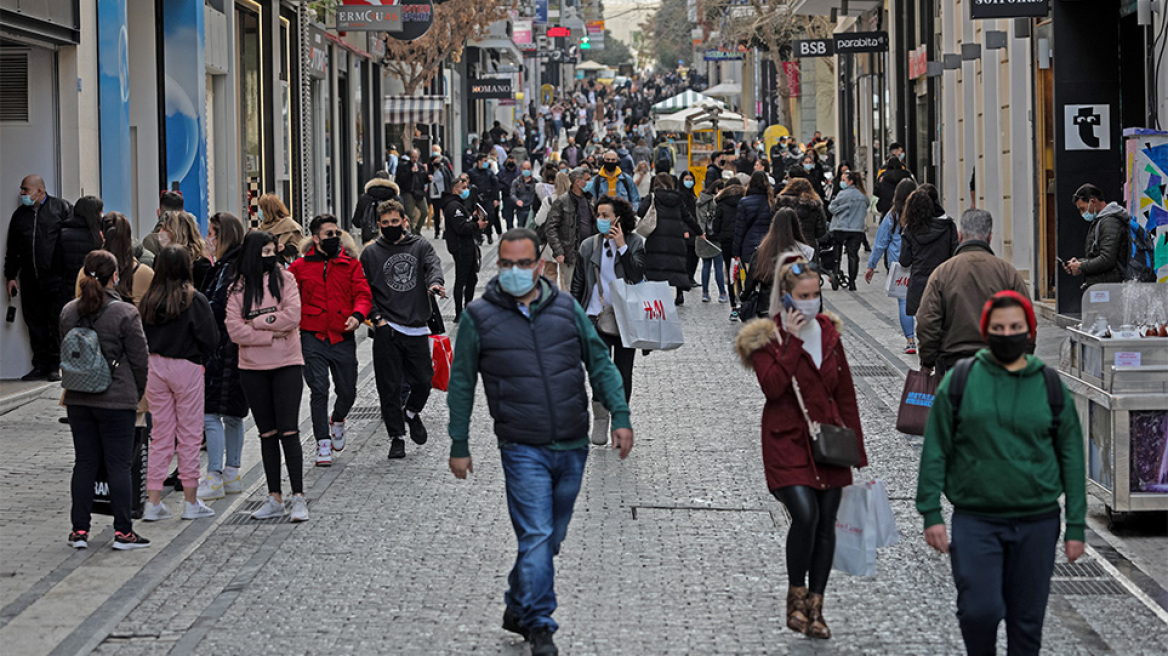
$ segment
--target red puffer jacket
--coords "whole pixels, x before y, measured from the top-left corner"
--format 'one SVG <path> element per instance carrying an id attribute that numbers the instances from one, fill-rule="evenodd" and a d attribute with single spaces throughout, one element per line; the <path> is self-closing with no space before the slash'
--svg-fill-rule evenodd
<path id="1" fill-rule="evenodd" d="M 812 458 L 809 430 L 801 412 L 791 384 L 792 377 L 796 377 L 810 416 L 814 421 L 846 426 L 856 431 L 862 458 L 861 467 L 867 466 L 857 402 L 851 372 L 845 357 L 838 329 L 830 315 L 820 314 L 816 318 L 822 328 L 822 365 L 817 368 L 798 337 L 783 330 L 783 345 L 779 345 L 774 333 L 778 319 L 757 319 L 744 326 L 737 339 L 737 350 L 744 363 L 754 369 L 766 399 L 762 417 L 762 452 L 768 490 L 799 485 L 822 489 L 842 488 L 853 483 L 851 468 L 817 465 Z"/>
<path id="2" fill-rule="evenodd" d="M 344 325 L 350 316 L 356 316 L 362 322 L 372 309 L 371 291 L 359 262 L 342 250 L 336 257 L 329 259 L 317 253 L 314 246 L 301 258 L 292 263 L 289 269 L 297 281 L 301 298 L 301 318 L 300 329 L 313 332 L 320 336 L 327 335 L 331 344 L 339 343 L 345 335 Z"/>

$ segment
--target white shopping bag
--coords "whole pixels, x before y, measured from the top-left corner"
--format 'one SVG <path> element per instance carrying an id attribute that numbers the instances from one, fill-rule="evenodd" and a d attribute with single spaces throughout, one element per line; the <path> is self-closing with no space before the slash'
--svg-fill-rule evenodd
<path id="1" fill-rule="evenodd" d="M 621 279 L 617 279 L 610 286 L 613 306 L 623 345 L 627 348 L 662 350 L 676 349 L 684 344 L 680 322 L 673 300 L 673 292 L 665 281 L 646 281 L 631 286 Z"/>
<path id="2" fill-rule="evenodd" d="M 898 262 L 892 260 L 885 283 L 885 292 L 888 297 L 897 298 L 906 298 L 907 294 L 910 276 L 910 271 L 900 266 Z"/>
<path id="3" fill-rule="evenodd" d="M 868 511 L 871 491 L 866 485 L 850 485 L 842 489 L 842 496 L 836 519 L 836 541 L 833 566 L 836 570 L 857 576 L 874 576 L 876 572 L 876 556 L 877 532 L 874 524 L 875 516 Z"/>
<path id="4" fill-rule="evenodd" d="M 868 508 L 869 514 L 874 517 L 877 548 L 890 546 L 900 541 L 899 533 L 897 529 L 887 493 L 883 482 L 878 478 L 864 485 L 869 489 Z"/>

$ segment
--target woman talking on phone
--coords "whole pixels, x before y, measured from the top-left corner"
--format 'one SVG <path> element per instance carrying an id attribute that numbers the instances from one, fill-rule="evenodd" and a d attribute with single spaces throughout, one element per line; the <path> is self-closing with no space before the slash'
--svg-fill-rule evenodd
<path id="1" fill-rule="evenodd" d="M 843 488 L 853 482 L 850 467 L 817 463 L 812 444 L 811 422 L 830 428 L 854 431 L 855 467 L 868 466 L 851 372 L 843 350 L 839 319 L 822 311 L 819 276 L 800 252 L 787 252 L 778 256 L 769 317 L 748 322 L 737 336 L 736 348 L 744 365 L 754 370 L 766 400 L 762 416 L 762 454 L 768 489 L 787 509 L 792 519 L 785 549 L 789 582 L 786 616 L 788 628 L 812 638 L 828 639 L 832 635 L 822 614 L 825 593 L 835 550 L 835 522 Z"/>

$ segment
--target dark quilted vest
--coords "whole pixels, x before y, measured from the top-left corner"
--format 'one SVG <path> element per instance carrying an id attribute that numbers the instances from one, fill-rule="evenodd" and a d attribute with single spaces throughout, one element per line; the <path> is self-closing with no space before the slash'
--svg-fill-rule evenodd
<path id="1" fill-rule="evenodd" d="M 577 440 L 587 436 L 589 426 L 589 415 L 581 343 L 575 319 L 575 300 L 542 280 L 544 298 L 530 319 L 522 314 L 513 298 L 500 289 L 496 278 L 488 283 L 484 296 L 466 307 L 476 326 L 480 341 L 480 370 L 496 435 L 501 441 L 542 446 L 554 442 Z"/>

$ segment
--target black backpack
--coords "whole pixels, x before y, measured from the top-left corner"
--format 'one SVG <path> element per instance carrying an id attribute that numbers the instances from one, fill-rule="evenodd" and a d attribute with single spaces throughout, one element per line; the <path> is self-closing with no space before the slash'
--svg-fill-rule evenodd
<path id="1" fill-rule="evenodd" d="M 1133 217 L 1129 222 L 1129 231 L 1131 247 L 1125 278 L 1129 280 L 1135 280 L 1141 282 L 1156 282 L 1156 270 L 1154 266 L 1154 243 L 1152 237 L 1144 228 L 1140 226 L 1137 219 Z"/>
<path id="2" fill-rule="evenodd" d="M 377 210 L 379 203 L 376 199 L 371 198 L 370 202 L 366 208 L 361 220 L 361 227 L 362 242 L 366 242 L 377 237 L 379 217 Z"/>
<path id="3" fill-rule="evenodd" d="M 656 156 L 656 162 L 666 162 L 671 163 L 671 154 L 669 148 L 663 145 L 659 145 L 657 149 Z"/>
<path id="4" fill-rule="evenodd" d="M 1060 418 L 1065 406 L 1065 398 L 1060 377 L 1057 371 L 1051 367 L 1044 365 L 1043 374 L 1045 379 L 1047 394 L 1047 399 L 1053 418 L 1050 430 L 1051 439 L 1057 439 L 1060 427 Z M 948 392 L 953 414 L 955 434 L 959 421 L 959 412 L 966 385 L 972 368 L 976 362 L 976 357 L 968 357 L 957 362 L 954 367 L 949 384 Z"/>

